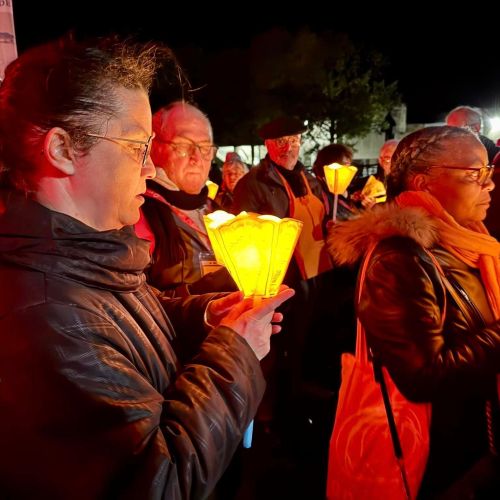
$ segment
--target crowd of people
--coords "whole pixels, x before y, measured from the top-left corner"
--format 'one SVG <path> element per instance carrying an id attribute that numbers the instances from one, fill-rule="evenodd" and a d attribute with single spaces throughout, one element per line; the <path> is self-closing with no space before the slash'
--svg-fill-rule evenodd
<path id="1" fill-rule="evenodd" d="M 165 104 L 152 115 L 148 94 L 160 65 L 172 54 L 164 47 L 109 38 L 85 42 L 67 38 L 29 49 L 8 66 L 0 90 L 0 438 L 0 497 L 5 498 L 93 498 L 238 499 L 286 497 L 325 498 L 329 444 L 340 383 L 342 353 L 353 352 L 357 318 L 365 330 L 372 363 L 387 372 L 407 401 L 427 403 L 431 409 L 429 453 L 418 498 L 495 498 L 500 491 L 499 447 L 500 435 L 500 247 L 496 212 L 487 217 L 494 187 L 494 165 L 500 162 L 498 148 L 481 133 L 481 118 L 473 108 L 458 107 L 447 116 L 447 125 L 422 129 L 382 145 L 374 179 L 383 199 L 366 190 L 339 195 L 337 223 L 331 223 L 333 199 L 325 180 L 324 165 L 352 163 L 353 153 L 347 145 L 333 144 L 321 149 L 311 170 L 299 160 L 305 125 L 298 117 L 276 117 L 257 130 L 268 152 L 259 165 L 249 168 L 235 151 L 227 154 L 222 170 L 222 185 L 214 201 L 208 197 L 207 181 L 217 150 L 210 120 L 194 103 L 181 100 Z M 214 254 L 202 217 L 220 208 L 235 214 L 243 211 L 301 220 L 302 230 L 278 295 L 256 301 L 244 297 Z M 285 472 L 307 478 L 269 487 L 269 473 L 276 457 L 286 460 Z M 254 447 L 242 451 L 242 436 L 254 419 Z M 357 271 L 369 254 L 363 287 L 355 301 Z M 351 498 L 347 481 L 343 498 Z"/>

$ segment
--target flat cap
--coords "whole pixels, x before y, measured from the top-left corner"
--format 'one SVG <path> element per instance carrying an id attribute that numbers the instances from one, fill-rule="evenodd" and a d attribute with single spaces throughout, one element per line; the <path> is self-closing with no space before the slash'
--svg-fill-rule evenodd
<path id="1" fill-rule="evenodd" d="M 306 131 L 307 128 L 302 121 L 296 118 L 286 117 L 279 117 L 265 124 L 258 130 L 258 134 L 263 140 L 280 138 L 281 137 L 300 134 Z"/>

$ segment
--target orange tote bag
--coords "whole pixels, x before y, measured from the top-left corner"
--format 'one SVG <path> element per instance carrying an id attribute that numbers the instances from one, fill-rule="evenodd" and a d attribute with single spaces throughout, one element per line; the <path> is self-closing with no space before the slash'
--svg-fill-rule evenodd
<path id="1" fill-rule="evenodd" d="M 360 499 L 402 500 L 416 498 L 425 469 L 429 450 L 429 434 L 431 411 L 430 403 L 417 404 L 408 401 L 398 390 L 385 368 L 378 367 L 376 380 L 373 362 L 369 358 L 364 329 L 358 319 L 357 326 L 357 337 L 355 355 L 347 353 L 342 355 L 342 379 L 333 431 L 330 443 L 327 486 L 327 500 Z M 368 262 L 373 248 L 368 253 L 363 264 L 358 290 L 358 302 L 361 292 Z M 384 396 L 387 400 L 387 408 L 384 402 Z"/>

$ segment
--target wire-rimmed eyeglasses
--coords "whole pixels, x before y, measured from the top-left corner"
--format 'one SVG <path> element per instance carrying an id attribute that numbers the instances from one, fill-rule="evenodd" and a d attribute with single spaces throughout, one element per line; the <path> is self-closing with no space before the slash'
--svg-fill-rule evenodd
<path id="1" fill-rule="evenodd" d="M 179 157 L 184 158 L 194 155 L 197 148 L 200 153 L 201 157 L 206 160 L 212 160 L 214 157 L 219 147 L 213 144 L 201 143 L 197 143 L 188 139 L 184 139 L 190 142 L 182 142 L 166 141 L 157 138 L 158 141 L 170 145 L 175 152 Z"/>
<path id="2" fill-rule="evenodd" d="M 453 170 L 462 170 L 471 172 L 470 179 L 482 186 L 491 178 L 494 172 L 494 165 L 487 165 L 479 168 L 475 167 L 461 167 L 455 166 L 437 165 L 433 166 L 435 167 Z"/>
<path id="3" fill-rule="evenodd" d="M 293 147 L 300 147 L 301 143 L 301 136 L 299 135 L 294 135 L 292 136 L 286 136 L 275 139 L 274 140 L 274 141 L 278 148 L 282 148 L 286 146 Z"/>
<path id="4" fill-rule="evenodd" d="M 86 133 L 87 136 L 110 141 L 111 142 L 119 143 L 120 142 L 126 142 L 134 144 L 138 144 L 142 147 L 134 148 L 139 150 L 138 159 L 143 167 L 145 165 L 151 149 L 152 139 L 154 138 L 154 134 L 150 136 L 147 141 L 143 141 L 125 138 L 120 137 L 106 136 L 101 135 L 92 133 Z"/>

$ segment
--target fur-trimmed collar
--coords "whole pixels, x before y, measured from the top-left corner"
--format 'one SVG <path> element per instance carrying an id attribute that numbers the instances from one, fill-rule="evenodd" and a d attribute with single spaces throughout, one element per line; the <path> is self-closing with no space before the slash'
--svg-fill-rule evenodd
<path id="1" fill-rule="evenodd" d="M 362 258 L 372 244 L 392 236 L 405 236 L 413 239 L 426 248 L 432 247 L 439 239 L 437 228 L 436 219 L 428 214 L 422 208 L 399 208 L 395 203 L 389 203 L 361 212 L 358 217 L 332 225 L 328 228 L 327 245 L 328 250 L 337 265 L 352 265 Z"/>

